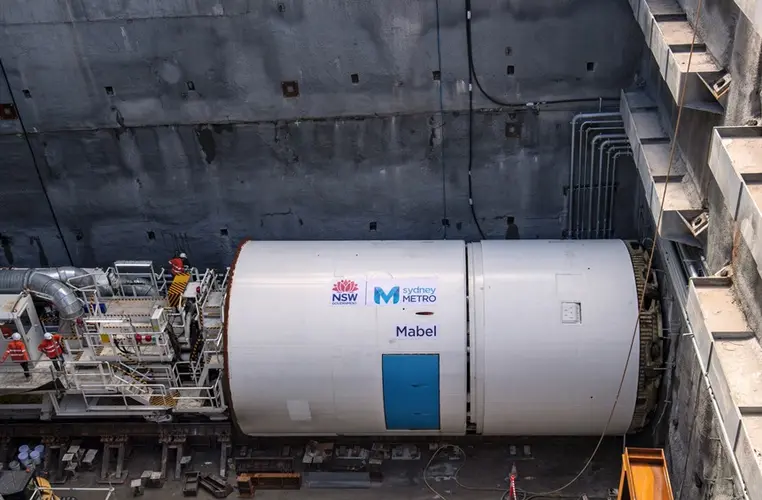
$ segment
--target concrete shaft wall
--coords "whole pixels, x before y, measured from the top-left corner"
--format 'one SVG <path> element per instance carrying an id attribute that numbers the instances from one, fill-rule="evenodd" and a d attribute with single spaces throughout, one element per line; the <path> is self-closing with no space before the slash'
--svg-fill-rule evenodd
<path id="1" fill-rule="evenodd" d="M 734 0 L 704 0 L 700 18 L 696 20 L 698 0 L 679 0 L 691 23 L 697 27 L 701 39 L 720 64 L 731 73 L 732 81 L 724 116 L 688 109 L 684 110 L 677 141 L 692 176 L 702 194 L 710 219 L 705 257 L 711 274 L 730 264 L 733 270 L 735 293 L 750 325 L 762 339 L 762 286 L 756 264 L 749 249 L 740 236 L 708 166 L 708 155 L 713 127 L 721 125 L 746 125 L 762 117 L 760 101 L 762 39 L 751 23 L 739 10 Z M 735 479 L 729 456 L 720 440 L 720 421 L 711 409 L 711 395 L 702 377 L 699 362 L 690 339 L 679 337 L 686 329 L 683 320 L 675 312 L 670 327 L 673 349 L 671 365 L 672 375 L 665 380 L 670 384 L 665 394 L 667 409 L 660 421 L 670 464 L 670 469 L 676 499 L 736 499 L 741 497 L 740 485 Z M 649 83 L 647 88 L 661 104 L 666 119 L 674 126 L 678 107 L 657 72 L 651 54 L 647 53 L 643 73 Z"/>
<path id="2" fill-rule="evenodd" d="M 325 0 L 174 0 L 155 2 L 76 0 L 25 1 L 9 0 L 0 3 L 0 53 L 27 136 L 17 120 L 0 120 L 0 197 L 3 201 L 0 265 L 62 264 L 68 261 L 59 237 L 63 235 L 76 265 L 106 264 L 117 258 L 150 258 L 163 262 L 170 251 L 182 246 L 199 265 L 228 265 L 235 243 L 244 237 L 282 239 L 443 238 L 479 238 L 468 206 L 468 73 L 463 0 L 384 0 L 362 2 Z M 643 46 L 626 0 L 493 0 L 474 3 L 473 34 L 475 68 L 484 87 L 505 101 L 520 103 L 540 100 L 617 97 L 619 89 L 629 85 Z M 577 111 L 597 110 L 597 103 L 561 105 L 565 111 L 489 110 L 496 106 L 477 94 L 473 150 L 474 203 L 486 237 L 503 237 L 506 216 L 514 216 L 523 238 L 562 236 L 571 116 Z M 41 187 L 40 177 L 62 228 L 59 235 Z M 0 104 L 12 101 L 4 81 L 0 83 Z M 284 97 L 284 90 L 295 91 L 298 83 L 297 97 Z"/>

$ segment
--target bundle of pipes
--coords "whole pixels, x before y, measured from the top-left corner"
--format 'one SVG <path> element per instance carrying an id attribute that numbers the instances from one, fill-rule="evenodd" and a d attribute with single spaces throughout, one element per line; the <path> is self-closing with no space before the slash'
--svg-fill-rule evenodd
<path id="1" fill-rule="evenodd" d="M 623 156 L 632 156 L 632 151 L 625 133 L 621 114 L 616 112 L 577 114 L 572 121 L 571 148 L 569 174 L 569 196 L 567 216 L 567 238 L 574 239 L 609 238 L 613 237 L 613 216 L 616 173 L 616 168 L 619 158 Z M 596 163 L 596 149 L 598 152 Z"/>

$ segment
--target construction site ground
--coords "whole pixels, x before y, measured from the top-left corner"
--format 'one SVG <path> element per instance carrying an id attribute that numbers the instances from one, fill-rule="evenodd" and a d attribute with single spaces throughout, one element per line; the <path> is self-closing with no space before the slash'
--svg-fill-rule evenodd
<path id="1" fill-rule="evenodd" d="M 432 462 L 427 477 L 431 486 L 445 498 L 499 500 L 508 486 L 507 479 L 514 463 L 518 474 L 517 486 L 531 492 L 544 492 L 558 488 L 573 479 L 588 459 L 597 442 L 597 438 L 533 438 L 529 439 L 503 439 L 494 442 L 464 443 L 455 442 L 466 452 L 466 459 L 451 459 L 443 454 Z M 257 490 L 254 498 L 266 500 L 306 499 L 357 500 L 370 499 L 429 500 L 437 497 L 424 483 L 423 472 L 432 454 L 426 443 L 420 443 L 421 457 L 415 460 L 386 460 L 382 466 L 383 480 L 365 489 L 320 489 L 303 487 L 299 490 Z M 607 499 L 611 489 L 618 486 L 623 446 L 622 437 L 606 439 L 591 465 L 574 484 L 563 491 L 563 498 L 578 499 L 585 493 L 589 499 Z M 130 476 L 123 484 L 112 485 L 115 490 L 110 499 L 124 500 L 133 497 L 129 483 L 146 470 L 160 470 L 161 447 L 157 446 L 134 447 L 124 465 Z M 183 497 L 183 480 L 174 480 L 174 460 L 170 459 L 167 469 L 167 479 L 159 489 L 146 488 L 141 498 L 145 500 L 157 500 Z M 184 470 L 219 475 L 219 448 L 192 448 L 192 461 Z M 94 471 L 79 472 L 61 488 L 109 488 L 97 482 L 101 464 L 97 464 Z M 100 500 L 106 498 L 105 491 L 70 491 L 60 490 L 59 496 L 71 495 L 80 500 Z M 196 499 L 215 498 L 201 488 Z M 235 470 L 228 473 L 228 482 L 235 486 Z M 522 457 L 525 444 L 531 447 L 530 457 Z M 238 498 L 238 491 L 233 491 L 227 498 Z M 459 487 L 454 479 L 457 472 L 457 481 L 470 488 Z M 560 498 L 552 495 L 546 498 Z"/>

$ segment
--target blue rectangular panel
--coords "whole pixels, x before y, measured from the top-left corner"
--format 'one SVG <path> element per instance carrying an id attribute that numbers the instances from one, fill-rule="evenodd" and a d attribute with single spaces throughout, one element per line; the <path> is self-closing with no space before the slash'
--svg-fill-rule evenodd
<path id="1" fill-rule="evenodd" d="M 440 430 L 439 354 L 383 354 L 382 361 L 383 395 L 386 426 L 387 430 Z"/>

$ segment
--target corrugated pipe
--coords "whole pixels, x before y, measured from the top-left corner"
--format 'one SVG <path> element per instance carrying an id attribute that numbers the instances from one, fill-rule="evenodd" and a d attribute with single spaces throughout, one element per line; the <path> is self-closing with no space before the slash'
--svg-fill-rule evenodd
<path id="1" fill-rule="evenodd" d="M 124 295 L 129 296 L 146 296 L 157 295 L 154 288 L 148 280 L 137 278 L 130 280 L 115 280 L 116 284 L 112 286 L 104 283 L 97 283 L 94 276 L 83 269 L 69 266 L 65 267 L 51 268 L 38 268 L 34 270 L 77 288 L 81 288 L 97 286 L 98 291 L 101 296 L 114 296 L 113 288 L 123 288 Z"/>
<path id="2" fill-rule="evenodd" d="M 73 290 L 59 280 L 35 269 L 27 269 L 25 270 L 0 270 L 0 294 L 17 293 L 27 290 L 41 294 L 49 298 L 58 311 L 61 318 L 70 320 L 75 319 L 83 314 L 83 304 L 77 297 Z M 42 271 L 53 272 L 50 268 Z"/>
<path id="3" fill-rule="evenodd" d="M 157 296 L 158 292 L 157 291 L 148 280 L 140 278 L 134 278 L 127 280 L 114 280 L 117 282 L 113 288 L 120 289 L 123 295 L 136 297 L 143 296 Z M 107 294 L 101 291 L 101 295 L 108 296 L 113 296 L 113 290 L 110 290 L 111 293 Z"/>
<path id="4" fill-rule="evenodd" d="M 49 268 L 37 268 L 33 270 L 38 272 L 67 284 L 71 283 L 74 287 L 81 288 L 94 285 L 95 281 L 93 276 L 83 269 L 69 266 L 65 267 Z"/>

